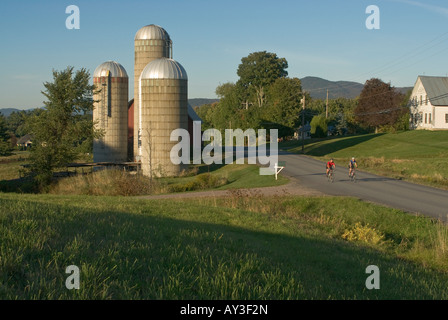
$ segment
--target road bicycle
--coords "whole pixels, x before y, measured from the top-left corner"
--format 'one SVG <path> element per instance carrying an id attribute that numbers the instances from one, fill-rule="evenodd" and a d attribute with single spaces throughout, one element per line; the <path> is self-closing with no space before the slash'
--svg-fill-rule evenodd
<path id="1" fill-rule="evenodd" d="M 334 170 L 332 169 L 330 169 L 327 175 L 327 178 L 329 182 L 334 182 Z"/>
<path id="2" fill-rule="evenodd" d="M 356 182 L 356 171 L 354 167 L 349 175 L 350 181 L 355 182 Z"/>

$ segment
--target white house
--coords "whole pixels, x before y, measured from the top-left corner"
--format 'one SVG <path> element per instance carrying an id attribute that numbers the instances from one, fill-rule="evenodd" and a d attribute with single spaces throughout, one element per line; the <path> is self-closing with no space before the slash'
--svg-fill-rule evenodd
<path id="1" fill-rule="evenodd" d="M 417 80 L 414 86 L 410 99 L 410 128 L 413 129 L 441 130 L 445 129 L 448 130 L 448 77 L 424 76 L 418 76 Z"/>

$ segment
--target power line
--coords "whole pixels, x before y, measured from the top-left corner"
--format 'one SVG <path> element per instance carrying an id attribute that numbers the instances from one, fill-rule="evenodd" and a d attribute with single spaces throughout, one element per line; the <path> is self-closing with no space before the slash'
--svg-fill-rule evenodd
<path id="1" fill-rule="evenodd" d="M 412 58 L 424 53 L 428 50 L 433 48 L 448 40 L 444 38 L 448 33 L 447 31 L 420 46 L 415 49 L 410 50 L 406 53 L 399 57 L 387 63 L 381 67 L 372 69 L 369 71 L 361 73 L 359 76 L 355 77 L 355 79 L 360 79 L 364 75 L 377 74 L 392 67 L 392 66 L 399 65 L 405 62 L 406 59 Z M 355 80 L 350 80 L 356 83 L 351 83 L 343 85 L 334 85 L 318 88 L 313 89 L 309 91 L 318 92 L 324 90 L 331 89 L 336 87 L 340 89 L 344 88 L 348 89 L 359 85 Z M 432 55 L 425 58 L 419 60 L 411 64 L 399 69 L 393 71 L 386 74 L 389 75 L 401 70 L 406 67 L 414 65 L 423 60 L 438 54 L 448 49 L 446 48 L 442 50 L 437 52 Z M 433 45 L 429 47 L 427 46 L 440 39 L 442 39 Z"/>

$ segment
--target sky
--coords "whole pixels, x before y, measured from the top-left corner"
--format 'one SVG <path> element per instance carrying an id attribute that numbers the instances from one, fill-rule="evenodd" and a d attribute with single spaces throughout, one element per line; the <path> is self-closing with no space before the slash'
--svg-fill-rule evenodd
<path id="1" fill-rule="evenodd" d="M 168 32 L 173 42 L 173 58 L 186 69 L 188 76 L 188 98 L 216 98 L 215 90 L 220 84 L 238 81 L 237 70 L 242 58 L 253 52 L 269 51 L 288 61 L 288 77 L 316 76 L 333 81 L 354 81 L 362 83 L 374 76 L 397 87 L 413 86 L 419 75 L 448 76 L 448 4 L 447 0 L 338 0 L 269 0 L 170 0 L 120 1 L 114 0 L 0 1 L 0 108 L 28 109 L 42 106 L 45 98 L 41 92 L 44 88 L 43 83 L 52 81 L 52 71 L 72 66 L 77 70 L 84 67 L 92 74 L 97 66 L 111 59 L 123 65 L 129 76 L 129 99 L 133 99 L 134 59 L 134 35 L 141 27 L 151 24 L 159 25 Z M 79 29 L 68 29 L 65 24 L 72 12 L 66 13 L 66 8 L 72 4 L 79 8 Z M 371 5 L 377 6 L 379 14 L 365 10 Z M 367 28 L 366 23 L 379 23 L 379 29 Z"/>

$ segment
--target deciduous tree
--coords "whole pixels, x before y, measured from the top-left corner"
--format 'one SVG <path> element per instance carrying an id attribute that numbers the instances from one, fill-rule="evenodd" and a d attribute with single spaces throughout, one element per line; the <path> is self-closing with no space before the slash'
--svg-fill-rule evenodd
<path id="1" fill-rule="evenodd" d="M 248 56 L 241 59 L 241 63 L 238 68 L 237 74 L 240 78 L 237 85 L 255 92 L 256 102 L 259 107 L 262 107 L 265 101 L 267 87 L 274 83 L 277 78 L 286 77 L 288 74 L 286 70 L 288 68 L 288 64 L 285 58 L 279 58 L 275 53 L 271 53 L 264 51 L 250 53 Z"/>
<path id="2" fill-rule="evenodd" d="M 94 129 L 92 119 L 85 115 L 93 110 L 93 94 L 94 86 L 89 84 L 90 76 L 86 69 L 82 69 L 75 72 L 73 67 L 68 67 L 62 71 L 53 71 L 53 82 L 45 82 L 43 94 L 48 100 L 44 102 L 45 107 L 41 113 L 30 118 L 28 125 L 30 132 L 34 137 L 33 146 L 30 157 L 32 171 L 36 174 L 36 178 L 41 185 L 47 185 L 51 180 L 54 170 L 76 160 L 85 143 L 91 143 L 94 136 L 99 137 L 100 133 Z"/>
<path id="3" fill-rule="evenodd" d="M 399 93 L 390 83 L 385 83 L 379 79 L 373 78 L 366 82 L 360 95 L 357 107 L 355 110 L 356 121 L 365 126 L 372 127 L 376 130 L 381 126 L 394 125 L 406 110 L 400 106 L 403 99 L 403 94 Z"/>

